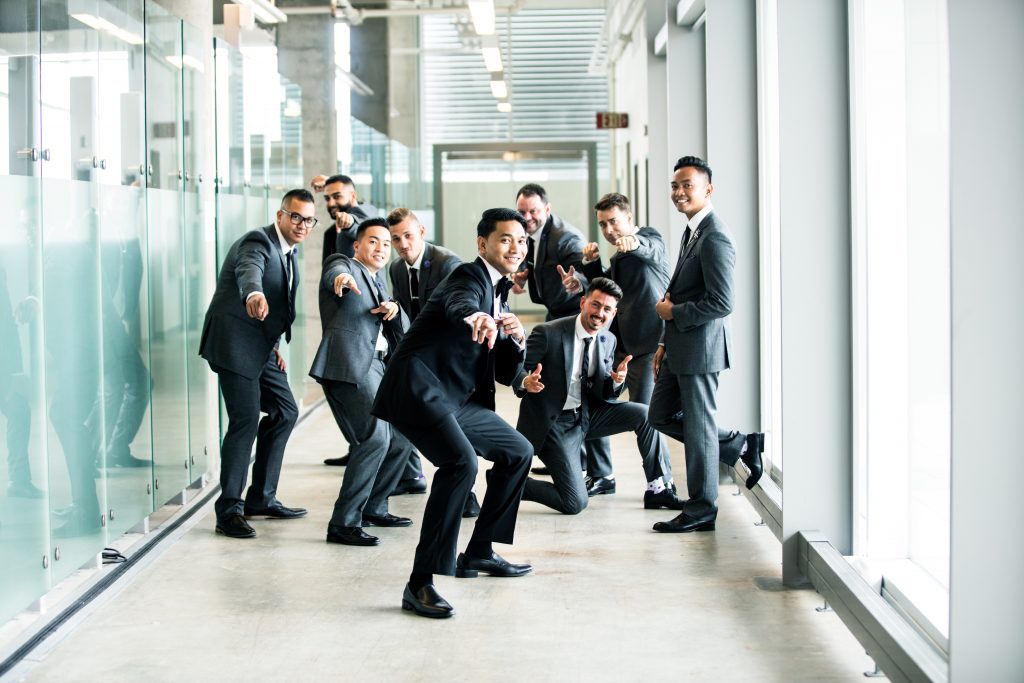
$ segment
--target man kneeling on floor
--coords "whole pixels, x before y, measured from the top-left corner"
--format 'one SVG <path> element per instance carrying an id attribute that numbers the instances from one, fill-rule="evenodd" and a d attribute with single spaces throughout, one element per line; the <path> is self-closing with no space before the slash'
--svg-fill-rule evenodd
<path id="1" fill-rule="evenodd" d="M 580 448 L 584 439 L 610 436 L 628 431 L 634 431 L 648 484 L 644 499 L 645 508 L 681 509 L 682 504 L 671 490 L 672 476 L 667 448 L 647 420 L 647 405 L 615 400 L 622 391 L 631 356 L 626 356 L 617 368 L 613 366 L 616 342 L 613 335 L 601 332 L 611 323 L 623 293 L 620 287 L 610 279 L 599 277 L 590 282 L 586 295 L 580 302 L 581 313 L 538 325 L 528 338 L 525 366 L 512 387 L 522 400 L 517 428 L 533 445 L 536 453 L 549 469 L 553 484 L 531 478 L 527 480 L 522 500 L 536 501 L 565 514 L 578 514 L 587 506 L 588 496 L 579 461 Z"/>

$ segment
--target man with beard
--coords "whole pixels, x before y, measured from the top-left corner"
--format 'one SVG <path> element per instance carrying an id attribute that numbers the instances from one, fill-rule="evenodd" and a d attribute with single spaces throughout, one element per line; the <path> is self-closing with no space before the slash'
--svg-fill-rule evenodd
<path id="1" fill-rule="evenodd" d="M 365 219 L 379 216 L 379 210 L 371 204 L 358 202 L 358 196 L 351 177 L 341 174 L 329 176 L 318 175 L 310 182 L 315 192 L 323 191 L 328 212 L 334 223 L 329 229 L 325 230 L 322 260 L 324 263 L 331 254 L 338 253 L 352 257 L 356 228 Z"/>

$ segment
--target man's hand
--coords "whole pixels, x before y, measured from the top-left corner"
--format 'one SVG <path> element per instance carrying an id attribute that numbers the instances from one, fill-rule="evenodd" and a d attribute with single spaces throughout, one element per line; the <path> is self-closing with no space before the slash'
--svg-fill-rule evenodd
<path id="1" fill-rule="evenodd" d="M 509 313 L 504 313 L 499 316 L 499 321 L 501 326 L 501 330 L 508 336 L 513 338 L 516 342 L 521 344 L 525 336 L 525 331 L 521 322 L 516 315 Z"/>
<path id="2" fill-rule="evenodd" d="M 318 193 L 323 192 L 328 176 L 320 174 L 316 176 L 311 180 L 310 184 L 313 191 Z"/>
<path id="3" fill-rule="evenodd" d="M 523 388 L 529 393 L 539 393 L 545 388 L 541 380 L 541 372 L 542 366 L 539 362 L 534 371 L 527 375 L 523 382 Z"/>
<path id="4" fill-rule="evenodd" d="M 489 348 L 493 348 L 498 332 L 497 322 L 487 314 L 480 314 L 473 320 L 471 324 L 473 339 L 476 343 L 487 343 Z"/>
<path id="5" fill-rule="evenodd" d="M 286 371 L 286 365 L 285 361 L 283 357 L 277 348 L 273 348 L 276 359 L 276 363 L 279 368 L 282 372 Z"/>
<path id="6" fill-rule="evenodd" d="M 674 316 L 672 310 L 673 304 L 667 291 L 663 298 L 656 305 L 656 311 L 658 315 L 662 320 L 667 321 L 673 320 Z"/>
<path id="7" fill-rule="evenodd" d="M 519 287 L 520 289 L 515 293 L 522 293 L 523 287 L 527 284 L 528 280 L 529 268 L 526 268 L 510 275 L 514 287 Z"/>
<path id="8" fill-rule="evenodd" d="M 263 321 L 269 313 L 269 308 L 268 303 L 265 297 L 262 293 L 256 293 L 248 298 L 245 304 L 246 310 L 249 316 L 258 320 Z"/>
<path id="9" fill-rule="evenodd" d="M 600 261 L 600 252 L 598 242 L 592 242 L 585 245 L 582 251 L 584 261 L 589 262 Z"/>
<path id="10" fill-rule="evenodd" d="M 356 295 L 361 295 L 362 293 L 356 284 L 354 277 L 348 273 L 341 273 L 334 279 L 334 289 L 335 293 L 338 297 L 342 297 L 344 289 L 351 289 Z"/>
<path id="11" fill-rule="evenodd" d="M 370 314 L 382 314 L 384 322 L 391 320 L 398 314 L 399 310 L 398 304 L 393 301 L 384 301 L 376 308 L 370 310 Z"/>
<path id="12" fill-rule="evenodd" d="M 348 213 L 340 210 L 336 213 L 335 220 L 335 225 L 339 231 L 346 230 L 352 227 L 354 223 L 354 218 Z"/>
<path id="13" fill-rule="evenodd" d="M 610 373 L 614 383 L 619 384 L 623 383 L 626 379 L 629 362 L 632 360 L 633 356 L 628 354 L 619 365 L 614 373 Z"/>
<path id="14" fill-rule="evenodd" d="M 624 235 L 616 240 L 614 244 L 620 253 L 625 253 L 633 251 L 639 247 L 639 243 L 635 235 Z"/>
<path id="15" fill-rule="evenodd" d="M 557 265 L 556 268 L 566 292 L 573 295 L 582 289 L 582 284 L 576 277 L 574 266 L 570 266 L 569 271 L 565 271 L 561 265 Z"/>
<path id="16" fill-rule="evenodd" d="M 656 381 L 665 355 L 665 347 L 660 344 L 653 358 L 653 372 L 654 378 Z"/>

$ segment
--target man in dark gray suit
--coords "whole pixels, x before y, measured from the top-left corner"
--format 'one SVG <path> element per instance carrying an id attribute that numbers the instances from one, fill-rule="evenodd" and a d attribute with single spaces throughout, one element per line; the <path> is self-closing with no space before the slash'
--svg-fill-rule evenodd
<path id="1" fill-rule="evenodd" d="M 389 267 L 393 295 L 411 323 L 439 283 L 462 262 L 452 251 L 424 241 L 425 230 L 413 212 L 406 208 L 395 208 L 387 217 L 393 247 L 400 258 L 393 261 Z M 414 451 L 393 494 L 426 493 L 427 485 L 418 456 Z"/>
<path id="2" fill-rule="evenodd" d="M 379 538 L 363 532 L 363 525 L 394 527 L 411 526 L 411 520 L 389 514 L 388 499 L 413 451 L 409 442 L 386 422 L 371 415 L 370 410 L 384 371 L 386 359 L 396 348 L 407 326 L 407 318 L 396 302 L 389 299 L 378 273 L 387 263 L 390 253 L 390 233 L 385 218 L 369 218 L 357 227 L 353 258 L 337 253 L 325 262 L 320 287 L 320 308 L 323 336 L 309 374 L 323 386 L 326 398 L 340 429 L 351 446 L 350 459 L 327 531 L 327 542 L 363 546 L 380 544 Z"/>
<path id="3" fill-rule="evenodd" d="M 673 203 L 688 219 L 674 273 L 664 296 L 655 309 L 665 324 L 663 343 L 653 358 L 656 381 L 648 416 L 655 428 L 685 444 L 688 496 L 681 513 L 671 521 L 654 524 L 656 532 L 711 531 L 716 527 L 719 460 L 731 467 L 741 457 L 752 473 L 745 484 L 751 489 L 762 474 L 763 433 L 744 434 L 716 427 L 716 396 L 719 373 L 729 367 L 727 315 L 732 311 L 735 249 L 726 225 L 712 209 L 711 168 L 699 157 L 685 156 L 677 161 L 671 185 Z"/>
<path id="4" fill-rule="evenodd" d="M 669 280 L 666 250 L 661 234 L 653 227 L 639 227 L 635 225 L 628 197 L 617 193 L 610 193 L 603 196 L 594 207 L 598 224 L 605 239 L 616 247 L 616 253 L 610 258 L 608 269 L 602 269 L 599 246 L 595 241 L 584 246 L 584 274 L 591 278 L 604 276 L 614 281 L 624 290 L 617 314 L 609 329 L 617 341 L 616 364 L 627 355 L 632 356 L 626 380 L 630 401 L 649 405 L 654 385 L 652 367 L 654 355 L 665 326 L 654 307 L 666 290 Z M 608 439 L 587 440 L 588 462 L 588 494 L 592 496 L 615 492 L 615 481 Z M 580 281 L 573 277 L 567 279 L 566 287 L 571 291 L 583 289 Z"/>
<path id="5" fill-rule="evenodd" d="M 622 391 L 632 356 L 627 355 L 615 366 L 616 341 L 614 335 L 601 333 L 614 319 L 624 290 L 607 278 L 599 277 L 591 280 L 579 314 L 537 325 L 528 339 L 525 365 L 512 387 L 522 399 L 517 429 L 528 439 L 549 470 L 553 483 L 528 478 L 522 499 L 538 502 L 566 514 L 578 514 L 587 506 L 588 496 L 579 465 L 578 454 L 585 437 L 605 437 L 634 430 L 649 485 L 644 498 L 645 508 L 681 509 L 681 504 L 669 488 L 671 469 L 667 450 L 659 435 L 647 421 L 647 408 L 644 404 L 614 400 Z"/>
<path id="6" fill-rule="evenodd" d="M 218 375 L 229 422 L 221 448 L 221 494 L 215 505 L 218 533 L 235 538 L 250 538 L 256 533 L 242 515 L 290 518 L 305 516 L 306 509 L 286 507 L 275 497 L 286 443 L 299 414 L 286 376 L 284 361 L 277 348 L 282 333 L 290 341 L 299 275 L 295 249 L 316 225 L 314 197 L 306 190 L 299 189 L 287 192 L 276 215 L 276 223 L 245 234 L 230 247 L 222 266 L 214 295 L 206 313 L 199 351 Z M 254 440 L 257 444 L 252 482 L 243 502 L 242 495 Z"/>
<path id="7" fill-rule="evenodd" d="M 365 219 L 379 216 L 380 211 L 371 204 L 358 202 L 358 195 L 353 182 L 349 176 L 340 174 L 330 176 L 318 175 L 310 182 L 315 192 L 323 191 L 328 212 L 334 223 L 325 233 L 323 247 L 322 262 L 326 262 L 327 258 L 335 253 L 341 253 L 349 257 L 353 255 L 353 244 L 357 227 Z"/>
<path id="8" fill-rule="evenodd" d="M 531 301 L 544 306 L 547 311 L 547 321 L 578 313 L 581 292 L 566 292 L 559 269 L 574 273 L 581 270 L 585 240 L 577 229 L 552 213 L 546 191 L 542 186 L 532 183 L 523 186 L 517 193 L 516 210 L 527 220 L 528 250 L 524 264 L 513 277 L 516 287 L 513 291 L 519 294 L 527 285 Z M 586 285 L 585 276 L 579 275 L 584 278 L 582 284 Z"/>

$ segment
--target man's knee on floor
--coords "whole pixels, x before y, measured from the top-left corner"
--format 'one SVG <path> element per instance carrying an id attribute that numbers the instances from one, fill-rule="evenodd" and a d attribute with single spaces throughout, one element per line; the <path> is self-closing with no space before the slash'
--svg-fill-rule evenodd
<path id="1" fill-rule="evenodd" d="M 578 493 L 574 495 L 570 495 L 563 499 L 564 504 L 561 513 L 569 515 L 578 515 L 588 506 L 589 499 L 584 491 L 582 494 Z"/>

